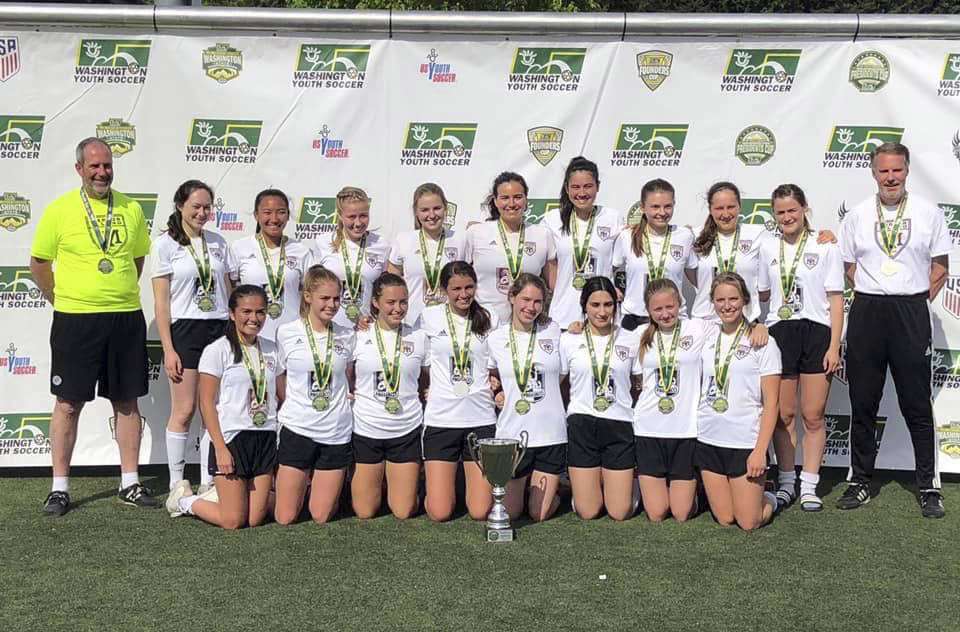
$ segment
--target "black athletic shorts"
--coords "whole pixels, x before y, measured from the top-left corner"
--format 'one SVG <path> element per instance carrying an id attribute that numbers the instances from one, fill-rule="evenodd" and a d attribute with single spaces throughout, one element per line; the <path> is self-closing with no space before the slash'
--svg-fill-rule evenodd
<path id="1" fill-rule="evenodd" d="M 365 437 L 357 434 L 353 434 L 353 451 L 355 463 L 363 464 L 377 464 L 384 461 L 396 463 L 421 462 L 422 452 L 421 440 L 422 428 L 418 427 L 412 431 L 398 438 L 386 439 L 377 439 Z"/>
<path id="2" fill-rule="evenodd" d="M 234 461 L 234 475 L 240 478 L 249 479 L 259 476 L 274 473 L 277 463 L 276 433 L 272 430 L 266 431 L 245 430 L 237 434 L 227 445 Z M 218 469 L 216 461 L 216 452 L 212 441 L 209 450 L 208 471 L 209 475 L 217 475 Z"/>
<path id="3" fill-rule="evenodd" d="M 283 465 L 303 470 L 334 470 L 346 468 L 353 463 L 353 452 L 351 443 L 339 444 L 327 444 L 316 442 L 285 427 L 281 427 L 277 452 L 279 466 Z"/>
<path id="4" fill-rule="evenodd" d="M 634 438 L 632 422 L 620 421 L 582 414 L 572 414 L 567 419 L 568 441 L 568 465 L 572 467 L 589 468 L 601 466 L 609 470 L 625 470 L 634 468 Z"/>
<path id="5" fill-rule="evenodd" d="M 639 327 L 649 323 L 649 316 L 639 316 L 631 314 L 624 314 L 621 323 L 622 328 L 628 331 L 634 331 Z"/>
<path id="6" fill-rule="evenodd" d="M 738 478 L 744 476 L 747 471 L 747 460 L 752 450 L 720 447 L 697 441 L 695 459 L 696 465 L 698 469 L 724 475 L 730 478 Z"/>
<path id="7" fill-rule="evenodd" d="M 460 428 L 424 427 L 422 442 L 424 460 L 433 460 L 451 462 L 470 462 L 474 460 L 467 447 L 466 437 L 471 433 L 475 433 L 477 439 L 494 438 L 496 430 L 496 424 L 466 428 Z"/>
<path id="8" fill-rule="evenodd" d="M 831 333 L 830 327 L 807 319 L 781 321 L 769 327 L 769 333 L 776 341 L 781 352 L 782 362 L 782 376 L 795 376 L 801 374 L 824 374 L 823 359 L 829 348 Z"/>
<path id="9" fill-rule="evenodd" d="M 694 438 L 668 438 L 637 436 L 635 440 L 635 447 L 637 474 L 641 475 L 670 480 L 695 480 L 695 455 L 698 441 Z"/>
<path id="10" fill-rule="evenodd" d="M 547 474 L 560 475 L 566 470 L 566 461 L 567 443 L 538 447 L 528 447 L 524 456 L 518 464 L 513 478 L 523 478 L 529 475 L 535 470 Z"/>
<path id="11" fill-rule="evenodd" d="M 202 352 L 207 345 L 224 335 L 226 325 L 228 321 L 211 319 L 179 319 L 171 325 L 171 336 L 174 349 L 179 356 L 183 369 L 197 369 Z"/>
<path id="12" fill-rule="evenodd" d="M 81 314 L 54 312 L 50 335 L 51 357 L 51 394 L 70 401 L 92 401 L 96 395 L 114 401 L 132 400 L 148 394 L 148 359 L 146 345 L 146 324 L 141 310 L 127 312 L 91 313 Z"/>

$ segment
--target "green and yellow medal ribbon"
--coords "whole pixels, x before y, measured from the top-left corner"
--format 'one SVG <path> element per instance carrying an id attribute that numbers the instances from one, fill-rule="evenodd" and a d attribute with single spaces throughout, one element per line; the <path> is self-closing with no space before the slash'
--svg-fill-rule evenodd
<path id="1" fill-rule="evenodd" d="M 649 279 L 654 280 L 663 278 L 665 270 L 666 256 L 669 250 L 671 241 L 672 227 L 668 226 L 665 235 L 658 262 L 655 267 L 653 260 L 653 252 L 648 230 L 644 230 L 643 236 Z"/>
<path id="2" fill-rule="evenodd" d="M 362 273 L 362 263 L 364 258 L 367 238 L 366 232 L 360 242 L 356 262 L 353 266 L 350 262 L 345 238 L 341 246 L 341 253 L 344 267 L 345 285 L 350 302 L 359 303 L 361 299 Z"/>
<path id="3" fill-rule="evenodd" d="M 272 266 L 270 257 L 264 240 L 262 234 L 258 233 L 256 236 L 264 263 L 272 303 L 282 304 L 284 289 L 284 276 L 286 265 L 285 244 L 286 238 L 281 236 L 280 247 L 280 252 L 277 270 L 275 274 Z"/>
<path id="4" fill-rule="evenodd" d="M 531 331 L 523 365 L 520 365 L 517 352 L 517 345 L 514 328 L 510 325 L 509 334 L 509 341 L 514 374 L 520 394 L 521 400 L 526 390 L 528 385 L 532 367 L 536 341 L 536 324 Z"/>
<path id="5" fill-rule="evenodd" d="M 266 404 L 267 388 L 266 365 L 260 345 L 258 339 L 255 344 L 258 356 L 257 370 L 254 369 L 252 358 L 247 348 L 249 346 L 242 343 L 242 337 L 240 337 L 243 354 L 243 362 L 250 378 L 255 400 L 258 407 L 262 407 Z"/>
<path id="6" fill-rule="evenodd" d="M 714 250 L 717 261 L 717 268 L 719 273 L 728 272 L 735 272 L 735 266 L 737 254 L 739 248 L 740 234 L 740 224 L 738 223 L 735 232 L 732 244 L 731 252 L 729 258 L 724 259 L 721 252 L 720 239 L 718 234 L 714 246 Z"/>
<path id="7" fill-rule="evenodd" d="M 602 365 L 598 364 L 593 340 L 589 323 L 584 330 L 584 334 L 588 351 L 590 357 L 592 373 L 597 392 L 594 394 L 598 397 L 605 397 L 608 389 L 609 377 L 609 371 L 611 355 L 614 345 L 614 340 L 615 330 L 611 330 L 604 353 Z"/>
<path id="8" fill-rule="evenodd" d="M 590 218 L 587 224 L 586 231 L 583 241 L 581 243 L 578 234 L 578 220 L 576 212 L 573 213 L 571 218 L 572 222 L 571 231 L 575 272 L 578 275 L 583 275 L 586 265 L 589 260 L 590 250 L 590 245 L 593 233 L 596 216 L 595 207 L 591 212 Z"/>
<path id="9" fill-rule="evenodd" d="M 112 190 L 108 191 L 107 208 L 107 213 L 105 219 L 104 231 L 101 232 L 95 215 L 93 211 L 88 197 L 85 191 L 81 188 L 80 193 L 81 199 L 97 245 L 104 255 L 98 264 L 100 271 L 104 273 L 109 273 L 113 268 L 112 264 L 107 257 L 110 246 L 110 239 L 112 232 L 113 214 L 113 197 Z"/>
<path id="10" fill-rule="evenodd" d="M 462 345 L 459 343 L 455 325 L 449 305 L 446 305 L 445 311 L 453 353 L 453 360 L 456 368 L 461 376 L 466 376 L 470 350 L 472 327 L 471 319 L 467 316 L 466 321 L 464 339 Z"/>
<path id="11" fill-rule="evenodd" d="M 876 199 L 876 205 L 878 221 L 878 228 L 881 239 L 881 247 L 891 260 L 896 252 L 902 225 L 903 216 L 905 212 L 907 203 L 907 195 L 906 192 L 897 207 L 895 218 L 889 232 L 883 215 L 883 211 L 879 194 Z"/>
<path id="12" fill-rule="evenodd" d="M 380 326 L 378 321 L 374 321 L 374 330 L 383 372 L 385 387 L 388 393 L 393 394 L 397 392 L 399 386 L 401 374 L 400 368 L 401 362 L 402 330 L 402 325 L 396 330 L 396 340 L 392 364 L 389 362 Z"/>
<path id="13" fill-rule="evenodd" d="M 196 265 L 198 275 L 204 294 L 209 295 L 213 288 L 213 278 L 211 262 L 207 244 L 204 233 L 201 230 L 201 244 L 202 258 L 197 254 L 192 242 L 187 243 L 186 248 Z"/>
<path id="14" fill-rule="evenodd" d="M 721 351 L 722 329 L 718 334 L 716 342 L 714 365 L 714 373 L 717 389 L 721 396 L 725 397 L 728 385 L 729 369 L 732 358 L 746 329 L 746 322 L 742 320 L 721 365 Z"/>
<path id="15" fill-rule="evenodd" d="M 432 296 L 436 294 L 439 284 L 440 273 L 442 268 L 441 261 L 445 238 L 444 231 L 441 231 L 440 237 L 437 242 L 437 246 L 432 266 L 428 263 L 428 256 L 427 241 L 424 236 L 424 232 L 421 228 L 418 235 L 425 280 L 430 295 Z"/>
<path id="16" fill-rule="evenodd" d="M 497 224 L 502 247 L 504 251 L 505 257 L 512 281 L 515 281 L 520 274 L 521 270 L 525 240 L 525 224 L 521 222 L 517 249 L 515 254 L 512 252 L 506 232 L 502 220 L 498 219 Z"/>
<path id="17" fill-rule="evenodd" d="M 681 325 L 679 321 L 675 327 L 673 333 L 673 337 L 668 354 L 665 350 L 661 332 L 657 329 L 656 337 L 658 352 L 659 378 L 660 385 L 665 395 L 669 393 L 674 381 L 676 374 L 676 356 L 681 336 Z"/>
<path id="18" fill-rule="evenodd" d="M 318 351 L 313 328 L 307 317 L 303 318 L 302 322 L 312 357 L 314 369 L 314 381 L 318 391 L 323 391 L 329 382 L 332 374 L 332 356 L 334 344 L 334 335 L 332 323 L 327 324 L 327 330 L 325 356 L 322 362 Z"/>
<path id="19" fill-rule="evenodd" d="M 803 229 L 793 260 L 788 271 L 785 260 L 785 241 L 781 237 L 779 248 L 779 265 L 780 281 L 784 304 L 788 303 L 790 298 L 793 294 L 796 283 L 796 272 L 803 253 L 808 236 L 808 231 Z"/>

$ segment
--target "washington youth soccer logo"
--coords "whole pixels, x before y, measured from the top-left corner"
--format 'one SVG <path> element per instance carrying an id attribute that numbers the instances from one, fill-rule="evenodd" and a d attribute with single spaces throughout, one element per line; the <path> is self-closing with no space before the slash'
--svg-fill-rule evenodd
<path id="1" fill-rule="evenodd" d="M 954 246 L 960 246 L 960 205 L 940 203 L 938 205 L 944 215 L 949 233 Z"/>
<path id="2" fill-rule="evenodd" d="M 236 49 L 225 43 L 218 43 L 213 46 L 202 51 L 202 68 L 206 76 L 222 84 L 226 83 L 238 77 L 243 69 L 243 60 L 242 51 Z"/>
<path id="3" fill-rule="evenodd" d="M 50 455 L 50 429 L 51 413 L 0 413 L 0 456 L 20 455 L 37 456 Z"/>
<path id="4" fill-rule="evenodd" d="M 721 90 L 725 92 L 791 92 L 802 51 L 798 49 L 748 49 L 736 48 L 732 50 L 722 77 Z"/>
<path id="5" fill-rule="evenodd" d="M 776 149 L 776 139 L 773 133 L 769 128 L 759 125 L 751 125 L 740 132 L 736 138 L 735 147 L 735 155 L 747 166 L 759 166 L 765 164 L 774 156 Z"/>
<path id="6" fill-rule="evenodd" d="M 890 79 L 890 64 L 884 55 L 876 51 L 866 51 L 856 56 L 850 66 L 848 80 L 858 91 L 866 93 L 876 92 L 884 87 Z"/>
<path id="7" fill-rule="evenodd" d="M 953 97 L 960 96 L 960 53 L 950 53 L 946 55 L 945 62 L 942 70 L 937 94 L 941 97 Z"/>
<path id="8" fill-rule="evenodd" d="M 851 415 L 826 414 L 824 419 L 827 437 L 824 453 L 824 458 L 830 457 L 847 458 L 849 455 L 849 444 L 851 420 Z"/>
<path id="9" fill-rule="evenodd" d="M 19 72 L 21 67 L 19 41 L 17 37 L 5 36 L 0 36 L 0 82 L 4 82 Z"/>
<path id="10" fill-rule="evenodd" d="M 631 166 L 670 167 L 679 166 L 690 124 L 683 123 L 667 124 L 635 123 L 622 123 L 618 129 L 611 157 L 611 166 Z"/>
<path id="11" fill-rule="evenodd" d="M 34 160 L 40 157 L 41 144 L 45 123 L 45 116 L 37 115 L 0 115 L 0 158 L 7 159 Z"/>
<path id="12" fill-rule="evenodd" d="M 938 446 L 942 454 L 952 459 L 960 459 L 960 421 L 951 421 L 947 423 L 937 426 Z"/>
<path id="13" fill-rule="evenodd" d="M 74 78 L 76 83 L 95 84 L 109 83 L 114 84 L 143 84 L 146 78 L 151 46 L 151 40 L 82 39 L 79 43 Z"/>
<path id="14" fill-rule="evenodd" d="M 349 149 L 346 147 L 343 139 L 335 138 L 332 132 L 326 124 L 323 124 L 312 144 L 313 149 L 319 151 L 321 156 L 325 158 L 349 158 Z"/>
<path id="15" fill-rule="evenodd" d="M 778 225 L 773 213 L 772 202 L 768 199 L 759 199 L 745 198 L 741 200 L 740 211 L 741 223 L 746 224 L 762 225 L 767 230 L 773 233 L 778 232 Z"/>
<path id="16" fill-rule="evenodd" d="M 408 123 L 401 152 L 401 164 L 407 166 L 470 166 L 478 127 L 477 123 L 446 123 L 412 122 Z"/>
<path id="17" fill-rule="evenodd" d="M 7 309 L 42 309 L 46 307 L 47 303 L 43 296 L 41 291 L 33 279 L 27 266 L 0 266 L 0 308 Z"/>
<path id="18" fill-rule="evenodd" d="M 649 90 L 654 91 L 661 86 L 670 75 L 673 59 L 673 55 L 669 52 L 657 50 L 650 50 L 636 54 L 636 61 L 639 77 Z"/>
<path id="19" fill-rule="evenodd" d="M 37 367 L 32 361 L 31 357 L 22 353 L 13 342 L 10 342 L 0 357 L 0 374 L 11 376 L 36 375 L 37 371 Z"/>
<path id="20" fill-rule="evenodd" d="M 426 56 L 427 62 L 419 64 L 419 73 L 429 81 L 433 83 L 451 83 L 456 82 L 456 74 L 452 69 L 450 63 L 438 63 L 439 53 L 432 47 Z"/>
<path id="21" fill-rule="evenodd" d="M 566 91 L 575 92 L 578 88 L 586 55 L 586 48 L 539 48 L 524 47 L 516 49 L 508 78 L 507 89 L 513 91 Z"/>
<path id="22" fill-rule="evenodd" d="M 935 388 L 942 388 L 955 389 L 960 388 L 960 350 L 955 350 L 947 348 L 934 348 L 931 359 L 931 366 L 933 374 L 933 378 L 932 383 Z"/>
<path id="23" fill-rule="evenodd" d="M 887 142 L 900 143 L 904 133 L 904 128 L 868 125 L 864 126 L 852 125 L 837 125 L 832 128 L 830 134 L 822 165 L 825 168 L 841 168 L 845 169 L 869 167 L 871 154 L 874 149 Z"/>
<path id="24" fill-rule="evenodd" d="M 322 234 L 334 232 L 336 224 L 336 197 L 303 197 L 298 212 L 295 228 L 295 238 L 299 240 L 312 239 Z"/>
<path id="25" fill-rule="evenodd" d="M 543 220 L 544 216 L 552 210 L 560 207 L 559 199 L 533 198 L 527 198 L 527 207 L 525 212 L 524 221 L 530 224 L 538 224 Z M 528 242 L 534 245 L 535 250 L 535 242 Z"/>
<path id="26" fill-rule="evenodd" d="M 363 88 L 370 55 L 370 44 L 316 44 L 304 43 L 299 46 L 292 82 L 294 88 L 358 89 Z"/>
<path id="27" fill-rule="evenodd" d="M 942 299 L 942 307 L 955 318 L 960 320 L 960 276 L 950 275 L 945 283 L 941 293 Z"/>
<path id="28" fill-rule="evenodd" d="M 107 143 L 110 148 L 113 156 L 118 157 L 122 156 L 134 150 L 136 143 L 136 129 L 134 125 L 125 121 L 121 118 L 111 118 L 96 125 L 96 137 Z"/>
<path id="29" fill-rule="evenodd" d="M 231 209 L 222 198 L 218 196 L 213 205 L 215 212 L 214 216 L 216 228 L 222 232 L 242 232 L 244 229 L 244 222 L 240 220 L 239 215 L 235 209 Z"/>
<path id="30" fill-rule="evenodd" d="M 563 137 L 563 130 L 558 128 L 547 126 L 533 127 L 527 131 L 527 136 L 530 152 L 541 165 L 545 166 L 551 162 L 560 151 Z"/>
<path id="31" fill-rule="evenodd" d="M 259 145 L 263 121 L 256 120 L 192 119 L 185 156 L 187 162 L 225 163 L 255 163 Z"/>
<path id="32" fill-rule="evenodd" d="M 31 210 L 30 201 L 15 192 L 4 192 L 0 198 L 0 228 L 13 232 L 25 226 L 29 221 L 31 214 Z"/>
<path id="33" fill-rule="evenodd" d="M 152 233 L 155 215 L 158 199 L 157 193 L 126 193 L 127 196 L 138 203 L 141 207 L 148 227 L 148 232 Z"/>

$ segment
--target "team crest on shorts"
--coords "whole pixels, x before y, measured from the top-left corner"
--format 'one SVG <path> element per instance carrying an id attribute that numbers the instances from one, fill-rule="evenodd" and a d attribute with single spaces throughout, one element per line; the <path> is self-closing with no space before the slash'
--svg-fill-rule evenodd
<path id="1" fill-rule="evenodd" d="M 540 347 L 544 352 L 548 354 L 552 354 L 554 350 L 554 341 L 551 339 L 539 339 L 538 342 Z"/>
<path id="2" fill-rule="evenodd" d="M 682 336 L 678 344 L 679 344 L 680 348 L 685 350 L 689 350 L 692 346 L 693 342 L 693 336 Z"/>
<path id="3" fill-rule="evenodd" d="M 415 346 L 414 342 L 410 341 L 403 341 L 401 348 L 402 353 L 407 356 L 409 356 L 415 351 Z"/>
<path id="4" fill-rule="evenodd" d="M 526 256 L 533 256 L 536 252 L 537 248 L 536 246 L 536 242 L 525 242 L 524 247 L 524 252 Z"/>
<path id="5" fill-rule="evenodd" d="M 670 253 L 672 258 L 677 261 L 682 260 L 684 252 L 684 247 L 679 245 L 671 245 L 671 249 Z"/>
<path id="6" fill-rule="evenodd" d="M 626 361 L 629 357 L 629 347 L 621 345 L 615 345 L 615 351 L 618 358 L 622 361 Z"/>
<path id="7" fill-rule="evenodd" d="M 753 240 L 741 240 L 739 244 L 739 249 L 742 254 L 746 254 L 750 251 L 752 244 Z"/>
<path id="8" fill-rule="evenodd" d="M 808 253 L 804 255 L 803 263 L 806 267 L 811 270 L 818 264 L 819 260 L 819 254 L 815 253 Z"/>

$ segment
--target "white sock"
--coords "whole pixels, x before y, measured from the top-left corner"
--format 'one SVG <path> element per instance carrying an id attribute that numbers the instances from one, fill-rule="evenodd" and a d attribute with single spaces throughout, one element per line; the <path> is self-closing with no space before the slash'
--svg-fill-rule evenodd
<path id="1" fill-rule="evenodd" d="M 169 475 L 169 487 L 172 490 L 176 483 L 184 478 L 186 442 L 187 444 L 188 433 L 184 432 L 174 432 L 166 429 L 166 445 Z"/>
<path id="2" fill-rule="evenodd" d="M 778 488 L 786 488 L 792 492 L 796 482 L 796 472 L 793 468 L 785 471 L 780 471 L 778 478 Z"/>
<path id="3" fill-rule="evenodd" d="M 69 491 L 69 476 L 65 476 L 61 477 L 54 476 L 52 482 L 52 487 L 51 491 L 58 491 L 66 493 Z"/>
<path id="4" fill-rule="evenodd" d="M 776 497 L 774 494 L 768 491 L 764 491 L 764 496 L 767 500 L 773 507 L 775 510 L 778 505 Z"/>
<path id="5" fill-rule="evenodd" d="M 139 482 L 139 478 L 138 471 L 128 473 L 123 471 L 121 474 L 121 489 L 125 489 Z"/>
<path id="6" fill-rule="evenodd" d="M 194 495 L 180 497 L 178 502 L 179 508 L 182 512 L 193 516 L 192 508 L 193 504 L 199 498 Z"/>
<path id="7" fill-rule="evenodd" d="M 807 493 L 816 495 L 816 488 L 820 478 L 819 474 L 813 474 L 802 470 L 800 475 L 801 487 L 801 494 L 805 494 Z"/>
<path id="8" fill-rule="evenodd" d="M 209 434 L 205 429 L 200 440 L 199 448 L 200 456 L 200 485 L 213 485 L 213 476 L 208 473 L 209 452 L 211 443 Z"/>

